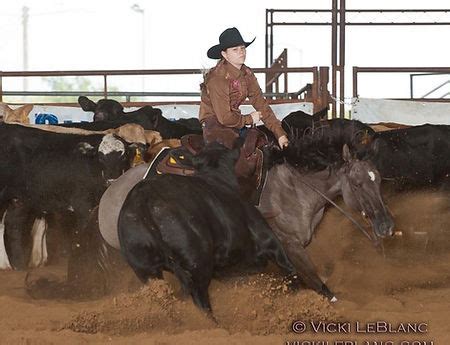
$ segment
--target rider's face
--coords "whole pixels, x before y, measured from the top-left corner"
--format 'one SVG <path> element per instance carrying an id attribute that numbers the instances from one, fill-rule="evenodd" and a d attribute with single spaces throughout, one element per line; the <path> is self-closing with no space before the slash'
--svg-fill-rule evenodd
<path id="1" fill-rule="evenodd" d="M 234 66 L 238 68 L 239 68 L 245 63 L 246 55 L 246 49 L 245 45 L 241 45 L 234 47 L 228 48 L 224 51 L 222 51 L 222 56 L 230 63 Z"/>

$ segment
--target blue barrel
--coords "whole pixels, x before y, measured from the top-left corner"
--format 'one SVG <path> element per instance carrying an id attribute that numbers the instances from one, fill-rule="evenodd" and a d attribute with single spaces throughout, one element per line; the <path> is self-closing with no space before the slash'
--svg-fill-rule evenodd
<path id="1" fill-rule="evenodd" d="M 58 124 L 58 118 L 56 115 L 49 113 L 38 113 L 36 114 L 35 115 L 35 124 L 49 124 L 51 125 Z"/>

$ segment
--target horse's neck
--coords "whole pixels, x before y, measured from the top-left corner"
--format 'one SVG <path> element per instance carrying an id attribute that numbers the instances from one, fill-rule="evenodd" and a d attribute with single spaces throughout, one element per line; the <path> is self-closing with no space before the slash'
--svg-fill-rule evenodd
<path id="1" fill-rule="evenodd" d="M 332 200 L 336 198 L 340 193 L 340 182 L 338 177 L 334 171 L 326 169 L 318 172 L 302 173 L 287 164 L 280 165 L 280 178 L 285 178 L 289 175 L 289 180 L 292 185 L 292 187 L 297 193 L 301 193 L 302 197 L 314 204 L 313 209 L 317 211 L 323 208 L 328 202 L 327 200 L 316 191 L 317 190 Z"/>
<path id="2" fill-rule="evenodd" d="M 292 241 L 294 239 L 303 246 L 307 246 L 311 240 L 313 233 L 323 214 L 323 207 L 329 202 L 315 190 L 311 189 L 309 185 L 321 192 L 331 199 L 335 198 L 339 193 L 339 183 L 335 174 L 327 171 L 306 174 L 302 174 L 286 163 L 272 167 L 269 172 L 266 184 L 262 192 L 259 210 L 266 219 L 270 219 L 272 227 L 277 235 L 281 237 L 288 238 Z"/>

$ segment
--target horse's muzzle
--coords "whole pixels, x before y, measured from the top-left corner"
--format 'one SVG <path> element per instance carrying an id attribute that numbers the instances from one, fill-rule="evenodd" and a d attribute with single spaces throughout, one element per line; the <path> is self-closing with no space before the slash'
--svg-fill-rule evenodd
<path id="1" fill-rule="evenodd" d="M 377 222 L 375 222 L 374 227 L 375 232 L 379 238 L 384 238 L 393 236 L 394 232 L 394 225 L 395 225 L 393 220 L 390 216 L 377 224 Z"/>

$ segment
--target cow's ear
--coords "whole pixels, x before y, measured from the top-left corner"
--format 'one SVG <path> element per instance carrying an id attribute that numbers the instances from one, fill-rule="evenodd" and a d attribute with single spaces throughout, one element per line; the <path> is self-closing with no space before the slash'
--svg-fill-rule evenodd
<path id="1" fill-rule="evenodd" d="M 122 104 L 116 101 L 114 101 L 113 104 L 112 111 L 114 115 L 118 116 L 122 115 L 123 111 L 123 107 Z"/>
<path id="2" fill-rule="evenodd" d="M 92 145 L 87 142 L 80 142 L 77 147 L 77 151 L 83 155 L 90 156 L 91 156 L 95 155 L 96 149 Z"/>
<path id="3" fill-rule="evenodd" d="M 144 158 L 147 150 L 147 145 L 145 145 L 137 143 L 133 143 L 125 146 L 127 146 L 127 155 L 129 160 L 130 166 L 130 167 L 134 167 L 140 164 L 145 162 Z"/>
<path id="4" fill-rule="evenodd" d="M 85 96 L 79 96 L 78 101 L 79 104 L 84 111 L 88 111 L 95 112 L 96 107 L 96 103 L 91 100 Z"/>
<path id="5" fill-rule="evenodd" d="M 348 162 L 352 160 L 352 156 L 350 152 L 350 150 L 347 144 L 344 144 L 342 151 L 343 160 L 346 162 Z"/>
<path id="6" fill-rule="evenodd" d="M 151 122 L 152 129 L 156 129 L 158 127 L 160 120 L 160 119 L 162 116 L 162 112 L 159 108 L 155 108 L 148 106 L 146 106 L 141 109 L 145 109 L 145 113 L 146 113 Z"/>
<path id="7" fill-rule="evenodd" d="M 33 104 L 29 104 L 25 105 L 19 108 L 21 112 L 21 114 L 23 117 L 27 117 L 32 110 L 34 106 Z"/>

